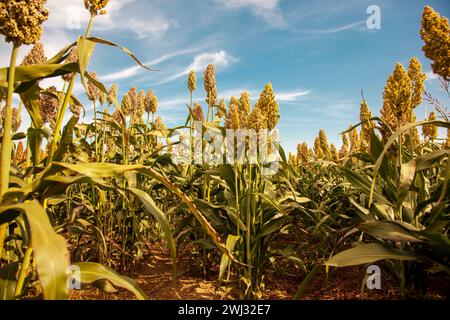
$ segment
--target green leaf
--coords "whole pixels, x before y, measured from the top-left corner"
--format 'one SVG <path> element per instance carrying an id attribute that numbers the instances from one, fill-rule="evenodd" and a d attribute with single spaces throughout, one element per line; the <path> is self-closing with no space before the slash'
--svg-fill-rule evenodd
<path id="1" fill-rule="evenodd" d="M 258 239 L 268 235 L 275 232 L 279 232 L 280 230 L 286 223 L 289 219 L 290 218 L 284 216 L 282 217 L 271 220 L 263 225 L 258 231 L 256 235 L 256 239 Z"/>
<path id="2" fill-rule="evenodd" d="M 68 146 L 72 143 L 73 137 L 73 131 L 74 127 L 78 121 L 78 117 L 72 116 L 71 118 L 64 128 L 56 151 L 55 152 L 53 159 L 55 161 L 61 161 L 64 157 L 66 153 Z"/>
<path id="3" fill-rule="evenodd" d="M 17 66 L 15 69 L 15 77 L 14 79 L 16 83 L 23 83 L 21 86 L 17 87 L 15 91 L 18 93 L 22 93 L 24 91 L 29 89 L 31 85 L 34 85 L 36 81 L 41 79 L 60 76 L 69 73 L 75 72 L 79 72 L 78 64 L 74 63 L 65 63 L 61 64 L 46 64 L 27 66 Z M 8 68 L 0 68 L 0 86 L 7 87 L 7 80 Z"/>
<path id="4" fill-rule="evenodd" d="M 34 128 L 41 128 L 43 125 L 43 120 L 40 111 L 40 102 L 39 87 L 38 83 L 34 83 L 29 89 L 24 92 L 20 94 L 21 99 L 31 119 Z"/>
<path id="5" fill-rule="evenodd" d="M 66 242 L 64 238 L 55 232 L 44 209 L 36 199 L 28 202 L 6 206 L 0 206 L 0 214 L 6 211 L 13 210 L 23 212 L 30 227 L 31 239 L 31 245 L 33 249 L 34 257 L 39 278 L 43 291 L 45 299 L 56 300 L 67 299 L 67 270 L 69 263 L 69 254 Z"/>
<path id="6" fill-rule="evenodd" d="M 376 243 L 370 243 L 368 244 L 362 244 L 339 253 L 330 258 L 325 264 L 328 266 L 343 267 L 371 263 L 381 260 L 387 259 L 404 260 L 415 260 L 421 257 L 413 252 L 403 251 Z"/>
<path id="7" fill-rule="evenodd" d="M 100 280 L 105 280 L 109 281 L 112 285 L 126 289 L 133 293 L 139 300 L 145 300 L 149 298 L 145 293 L 134 280 L 124 276 L 119 275 L 118 273 L 100 264 L 91 262 L 82 262 L 80 263 L 75 263 L 74 265 L 80 268 L 80 279 L 79 279 L 82 284 L 92 284 Z"/>
<path id="8" fill-rule="evenodd" d="M 176 277 L 176 247 L 175 242 L 172 235 L 172 230 L 169 222 L 166 216 L 157 206 L 149 195 L 143 191 L 139 189 L 133 188 L 126 188 L 131 192 L 138 197 L 143 204 L 148 213 L 150 213 L 159 223 L 162 227 L 164 231 L 172 261 L 173 265 L 173 276 Z"/>
<path id="9" fill-rule="evenodd" d="M 370 235 L 375 238 L 385 240 L 400 242 L 423 242 L 415 233 L 407 229 L 401 225 L 393 221 L 387 221 L 383 222 L 377 221 L 373 221 L 360 224 L 357 228 L 362 231 Z"/>
<path id="10" fill-rule="evenodd" d="M 121 50 L 127 54 L 136 62 L 142 67 L 150 71 L 156 71 L 142 64 L 138 58 L 129 50 L 127 48 L 120 45 L 107 40 L 95 37 L 89 37 L 86 39 L 92 42 L 99 43 L 120 48 Z"/>
<path id="11" fill-rule="evenodd" d="M 415 161 L 416 165 L 416 171 L 426 170 L 439 165 L 440 162 L 447 157 L 448 158 L 450 154 L 450 150 L 437 150 L 418 157 L 411 161 Z"/>
<path id="12" fill-rule="evenodd" d="M 401 165 L 399 182 L 397 194 L 397 201 L 396 206 L 397 210 L 398 210 L 407 196 L 413 182 L 416 170 L 416 164 L 414 160 L 410 161 Z"/>
<path id="13" fill-rule="evenodd" d="M 347 167 L 341 166 L 340 168 L 342 169 L 345 176 L 349 181 L 352 185 L 355 188 L 363 192 L 367 195 L 371 194 L 370 193 L 371 186 L 371 182 L 367 177 L 355 172 Z M 382 195 L 375 191 L 374 192 L 374 200 L 387 204 L 391 205 L 391 203 Z"/>
<path id="14" fill-rule="evenodd" d="M 19 264 L 16 262 L 7 265 L 0 269 L 0 300 L 10 300 L 14 299 L 14 295 L 17 282 L 16 277 L 18 270 Z"/>
<path id="15" fill-rule="evenodd" d="M 87 81 L 86 83 L 85 73 L 93 52 L 95 47 L 95 42 L 93 42 L 89 40 L 84 37 L 80 36 L 77 40 L 78 63 L 80 75 L 81 75 L 81 80 L 82 84 L 86 90 L 87 91 L 88 90 Z"/>
<path id="16" fill-rule="evenodd" d="M 221 280 L 222 279 L 224 274 L 230 263 L 230 261 L 229 257 L 225 254 L 223 254 L 221 259 L 219 275 L 219 280 Z M 233 252 L 236 243 L 240 237 L 241 236 L 236 236 L 231 234 L 227 236 L 226 247 L 229 251 L 229 252 Z"/>
<path id="17" fill-rule="evenodd" d="M 59 162 L 54 162 L 54 165 L 63 167 L 71 170 L 78 173 L 88 176 L 92 178 L 103 178 L 112 177 L 124 173 L 128 171 L 134 170 L 144 167 L 141 165 L 124 165 L 105 163 L 92 163 L 74 164 Z"/>

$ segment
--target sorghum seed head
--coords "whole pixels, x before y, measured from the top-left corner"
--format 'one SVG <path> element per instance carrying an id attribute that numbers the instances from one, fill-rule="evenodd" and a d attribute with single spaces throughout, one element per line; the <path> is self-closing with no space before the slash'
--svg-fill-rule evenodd
<path id="1" fill-rule="evenodd" d="M 88 85 L 86 94 L 87 94 L 89 100 L 94 102 L 100 99 L 101 93 L 100 89 L 96 86 L 94 82 L 90 81 L 88 81 Z M 96 74 L 95 72 L 91 72 L 90 74 L 91 78 L 96 79 Z"/>
<path id="2" fill-rule="evenodd" d="M 267 125 L 266 126 L 266 121 L 265 117 L 260 109 L 255 107 L 249 117 L 246 128 L 253 129 L 258 133 L 260 129 L 265 129 Z"/>
<path id="3" fill-rule="evenodd" d="M 21 124 L 21 116 L 19 113 L 19 109 L 15 107 L 13 108 L 12 109 L 12 130 L 13 132 L 17 132 Z M 6 108 L 4 108 L 3 111 L 4 113 L 6 110 Z M 3 119 L 5 116 L 6 115 L 3 115 Z"/>
<path id="4" fill-rule="evenodd" d="M 192 92 L 196 90 L 196 74 L 194 70 L 189 71 L 188 80 L 187 86 L 190 92 Z"/>
<path id="5" fill-rule="evenodd" d="M 193 112 L 193 116 L 195 121 L 199 121 L 203 122 L 204 120 L 204 114 L 202 106 L 196 102 L 195 101 L 194 106 L 192 112 Z"/>
<path id="6" fill-rule="evenodd" d="M 77 47 L 75 46 L 70 50 L 69 54 L 65 60 L 65 63 L 73 63 L 78 61 L 78 54 Z M 73 75 L 73 73 L 69 73 L 62 75 L 62 79 L 65 81 L 69 81 L 72 79 Z"/>
<path id="7" fill-rule="evenodd" d="M 57 98 L 56 99 L 53 95 L 45 94 L 41 94 L 40 97 L 40 113 L 44 123 L 50 123 L 55 116 L 56 114 L 59 102 Z M 56 87 L 52 86 L 47 89 L 47 91 L 52 92 L 56 92 Z"/>
<path id="8" fill-rule="evenodd" d="M 75 116 L 79 118 L 81 114 L 82 106 L 76 103 L 70 103 L 69 105 L 69 109 L 71 113 Z"/>
<path id="9" fill-rule="evenodd" d="M 107 100 L 107 101 L 109 104 L 113 104 L 114 100 L 118 99 L 117 98 L 117 94 L 118 88 L 116 84 L 113 84 L 110 89 L 108 93 Z"/>
<path id="10" fill-rule="evenodd" d="M 298 144 L 297 147 L 297 161 L 304 164 L 308 162 L 308 147 L 306 143 L 305 142 L 301 144 Z"/>
<path id="11" fill-rule="evenodd" d="M 218 106 L 216 116 L 219 118 L 221 118 L 225 116 L 226 114 L 226 104 L 224 99 L 221 99 Z"/>
<path id="12" fill-rule="evenodd" d="M 131 107 L 131 103 L 130 96 L 128 94 L 125 94 L 122 99 L 121 103 L 121 107 L 124 114 L 126 117 L 130 112 Z"/>
<path id="13" fill-rule="evenodd" d="M 350 136 L 350 152 L 352 153 L 359 150 L 359 143 L 358 132 L 356 128 L 356 127 L 352 129 L 349 134 Z"/>
<path id="14" fill-rule="evenodd" d="M 163 122 L 161 116 L 158 116 L 155 120 L 154 124 L 153 125 L 153 129 L 156 130 L 163 130 L 164 126 L 163 127 Z"/>
<path id="15" fill-rule="evenodd" d="M 450 29 L 448 20 L 445 16 L 441 16 L 430 7 L 429 6 L 425 6 L 423 11 L 421 25 L 420 35 L 425 44 L 422 48 L 426 57 L 432 60 L 433 62 L 431 66 L 434 73 L 439 75 L 446 80 L 450 80 Z"/>
<path id="16" fill-rule="evenodd" d="M 330 147 L 331 155 L 331 160 L 336 162 L 339 161 L 339 157 L 337 149 L 335 145 L 333 144 L 335 143 L 331 143 Z"/>
<path id="17" fill-rule="evenodd" d="M 434 140 L 437 138 L 438 130 L 437 126 L 433 124 L 424 124 L 422 127 L 422 131 L 424 136 L 428 138 L 430 140 Z M 431 112 L 427 120 L 429 121 L 433 121 L 436 120 L 436 116 L 434 112 Z"/>
<path id="18" fill-rule="evenodd" d="M 323 151 L 321 147 L 320 138 L 318 137 L 316 137 L 314 143 L 314 152 L 318 159 L 320 159 L 324 157 L 324 155 Z"/>
<path id="19" fill-rule="evenodd" d="M 409 113 L 411 92 L 410 80 L 407 73 L 404 68 L 402 64 L 397 63 L 395 68 L 392 74 L 388 78 L 384 91 L 383 96 L 383 107 L 386 103 L 393 111 L 398 123 L 402 124 L 406 122 L 406 115 Z"/>
<path id="20" fill-rule="evenodd" d="M 419 60 L 415 57 L 410 59 L 408 70 L 408 75 L 410 79 L 411 83 L 412 92 L 411 101 L 411 108 L 413 109 L 420 105 L 422 101 L 422 95 L 425 89 L 424 82 L 427 76 L 422 71 L 422 66 Z"/>
<path id="21" fill-rule="evenodd" d="M 0 33 L 4 35 L 6 42 L 12 42 L 16 45 L 26 44 L 27 45 L 36 43 L 40 38 L 42 31 L 43 31 L 42 24 L 48 17 L 48 10 L 43 6 L 46 4 L 46 0 L 0 0 Z"/>
<path id="22" fill-rule="evenodd" d="M 137 88 L 133 86 L 134 87 L 131 87 L 127 94 L 129 96 L 130 100 L 130 115 L 133 113 L 137 106 Z"/>
<path id="23" fill-rule="evenodd" d="M 239 101 L 239 110 L 240 120 L 241 124 L 247 124 L 251 111 L 251 107 L 252 107 L 249 93 L 245 91 L 241 93 Z"/>
<path id="24" fill-rule="evenodd" d="M 319 134 L 320 146 L 323 152 L 324 156 L 328 159 L 332 158 L 331 157 L 331 151 L 328 142 L 326 134 L 324 130 L 322 128 L 319 132 Z"/>
<path id="25" fill-rule="evenodd" d="M 375 124 L 370 119 L 372 118 L 372 114 L 365 100 L 364 99 L 361 103 L 360 108 L 360 121 L 362 122 L 361 129 L 360 140 L 361 138 L 361 144 L 362 150 L 364 150 L 368 147 L 370 140 L 370 133 L 373 128 L 375 128 Z"/>
<path id="26" fill-rule="evenodd" d="M 89 11 L 92 16 L 101 15 L 105 14 L 106 12 L 104 9 L 108 3 L 109 0 L 84 0 L 85 8 Z"/>
<path id="27" fill-rule="evenodd" d="M 24 155 L 25 155 L 24 151 L 23 142 L 21 141 L 20 140 L 16 148 L 14 159 L 15 164 L 17 165 L 24 160 Z"/>
<path id="28" fill-rule="evenodd" d="M 217 104 L 217 95 L 216 82 L 214 65 L 210 64 L 209 64 L 206 69 L 204 73 L 203 80 L 204 78 L 204 87 L 207 94 L 207 96 L 206 101 L 209 106 L 212 106 Z"/>
<path id="29" fill-rule="evenodd" d="M 137 96 L 137 102 L 136 107 L 134 111 L 134 122 L 137 123 L 141 123 L 142 121 L 142 117 L 144 113 L 144 107 L 145 91 L 142 89 Z"/>
<path id="30" fill-rule="evenodd" d="M 264 89 L 261 93 L 259 98 L 255 105 L 255 108 L 259 108 L 264 115 L 266 120 L 267 130 L 271 130 L 275 127 L 279 120 L 280 116 L 278 103 L 275 99 L 275 95 L 271 83 L 267 83 Z"/>
<path id="31" fill-rule="evenodd" d="M 101 105 L 104 105 L 106 101 L 107 95 L 108 94 L 104 92 L 100 92 L 100 94 L 99 101 Z"/>
<path id="32" fill-rule="evenodd" d="M 158 100 L 156 96 L 153 91 L 154 90 L 148 90 L 144 100 L 145 110 L 148 113 L 156 114 L 158 105 Z"/>
<path id="33" fill-rule="evenodd" d="M 47 62 L 47 57 L 46 57 L 43 45 L 39 42 L 36 42 L 33 46 L 31 50 L 29 52 L 24 58 L 21 64 L 21 66 L 28 66 L 44 64 Z"/>
<path id="34" fill-rule="evenodd" d="M 232 105 L 230 105 L 229 110 L 226 116 L 225 125 L 226 128 L 228 129 L 232 129 L 236 130 L 240 128 L 240 122 L 238 105 L 234 104 Z"/>

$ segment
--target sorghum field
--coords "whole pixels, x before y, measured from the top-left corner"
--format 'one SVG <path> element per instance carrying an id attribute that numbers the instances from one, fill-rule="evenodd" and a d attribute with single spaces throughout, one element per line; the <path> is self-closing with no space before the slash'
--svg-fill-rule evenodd
<path id="1" fill-rule="evenodd" d="M 280 107 L 271 83 L 267 83 L 253 102 L 247 92 L 225 101 L 217 90 L 215 66 L 211 64 L 201 72 L 190 71 L 185 80 L 185 121 L 177 127 L 167 127 L 159 114 L 157 92 L 140 83 L 125 90 L 126 94 L 119 96 L 118 86 L 105 87 L 88 66 L 97 46 L 122 51 L 139 66 L 152 72 L 131 50 L 92 34 L 91 29 L 99 15 L 108 15 L 108 0 L 84 0 L 86 16 L 91 17 L 83 33 L 52 57 L 47 57 L 40 39 L 51 11 L 46 9 L 46 0 L 0 0 L 0 32 L 12 50 L 0 54 L 10 56 L 10 64 L 0 68 L 1 146 L 0 193 L 0 299 L 435 299 L 449 299 L 450 251 L 449 227 L 450 217 L 450 114 L 446 107 L 450 100 L 450 29 L 448 19 L 428 6 L 423 8 L 422 20 L 417 22 L 417 37 L 422 39 L 426 63 L 412 56 L 408 65 L 395 64 L 391 74 L 387 74 L 381 107 L 368 105 L 362 95 L 358 123 L 341 132 L 342 145 L 329 144 L 325 130 L 319 131 L 313 145 L 307 145 L 299 135 L 297 153 L 285 152 L 275 133 L 280 120 Z M 433 69 L 449 99 L 441 102 L 425 90 L 423 64 Z M 72 90 L 80 83 L 94 108 L 93 120 L 85 121 L 85 107 Z M 375 277 L 365 271 L 370 266 L 382 271 L 383 289 L 372 291 L 368 284 L 378 285 Z M 41 87 L 42 80 L 56 77 L 64 79 L 63 90 Z M 415 108 L 427 103 L 429 112 L 425 120 L 417 122 Z M 31 119 L 29 128 L 19 131 L 23 109 Z M 194 101 L 193 94 L 200 89 L 206 96 L 206 101 Z M 31 49 L 22 61 L 18 61 L 18 54 L 28 44 Z"/>

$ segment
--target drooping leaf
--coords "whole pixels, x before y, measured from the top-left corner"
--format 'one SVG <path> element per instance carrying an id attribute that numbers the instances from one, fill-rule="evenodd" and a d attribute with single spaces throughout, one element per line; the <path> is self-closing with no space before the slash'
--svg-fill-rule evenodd
<path id="1" fill-rule="evenodd" d="M 45 211 L 38 201 L 34 200 L 28 202 L 10 205 L 0 206 L 0 214 L 6 211 L 14 210 L 24 213 L 30 229 L 31 237 L 31 245 L 33 250 L 36 267 L 40 283 L 42 287 L 45 299 L 66 299 L 68 291 L 67 286 L 67 270 L 69 263 L 69 255 L 66 242 L 64 238 L 56 233 L 53 228 Z"/>
<path id="2" fill-rule="evenodd" d="M 100 280 L 105 280 L 109 281 L 112 285 L 126 289 L 133 293 L 138 299 L 143 300 L 149 299 L 146 294 L 133 279 L 120 275 L 116 272 L 109 268 L 97 263 L 89 262 L 81 262 L 73 264 L 80 269 L 80 279 L 75 279 L 80 281 L 83 284 L 91 284 L 96 282 Z"/>
<path id="3" fill-rule="evenodd" d="M 387 259 L 404 260 L 415 260 L 421 258 L 418 254 L 408 251 L 403 251 L 376 243 L 370 243 L 368 244 L 363 244 L 341 252 L 331 257 L 325 264 L 328 266 L 343 267 L 371 263 L 381 260 Z"/>

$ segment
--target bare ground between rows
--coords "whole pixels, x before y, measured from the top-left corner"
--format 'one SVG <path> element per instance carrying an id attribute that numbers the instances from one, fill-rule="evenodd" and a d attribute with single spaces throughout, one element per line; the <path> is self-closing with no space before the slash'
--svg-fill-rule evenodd
<path id="1" fill-rule="evenodd" d="M 152 300 L 212 300 L 237 299 L 238 295 L 232 285 L 218 282 L 216 273 L 211 275 L 212 279 L 206 279 L 193 269 L 185 252 L 178 252 L 178 274 L 175 282 L 172 277 L 172 263 L 167 249 L 163 243 L 154 243 L 150 245 L 147 259 L 137 266 L 131 277 L 135 279 Z M 331 269 L 327 275 L 323 272 L 318 274 L 310 283 L 303 297 L 307 300 L 338 300 L 361 299 L 361 284 L 365 275 L 365 271 L 358 267 L 346 267 L 348 268 Z M 305 275 L 291 276 L 272 273 L 267 276 L 266 283 L 262 298 L 272 300 L 285 300 L 292 299 L 298 287 Z M 105 293 L 95 288 L 91 287 L 81 290 L 75 290 L 70 292 L 70 299 L 77 300 L 121 300 L 136 299 L 131 293 L 125 290 L 120 290 L 116 293 Z M 389 282 L 384 282 L 381 290 L 365 290 L 362 299 L 400 299 L 400 295 Z M 431 299 L 450 299 L 450 282 L 430 279 L 430 292 L 426 298 Z"/>

